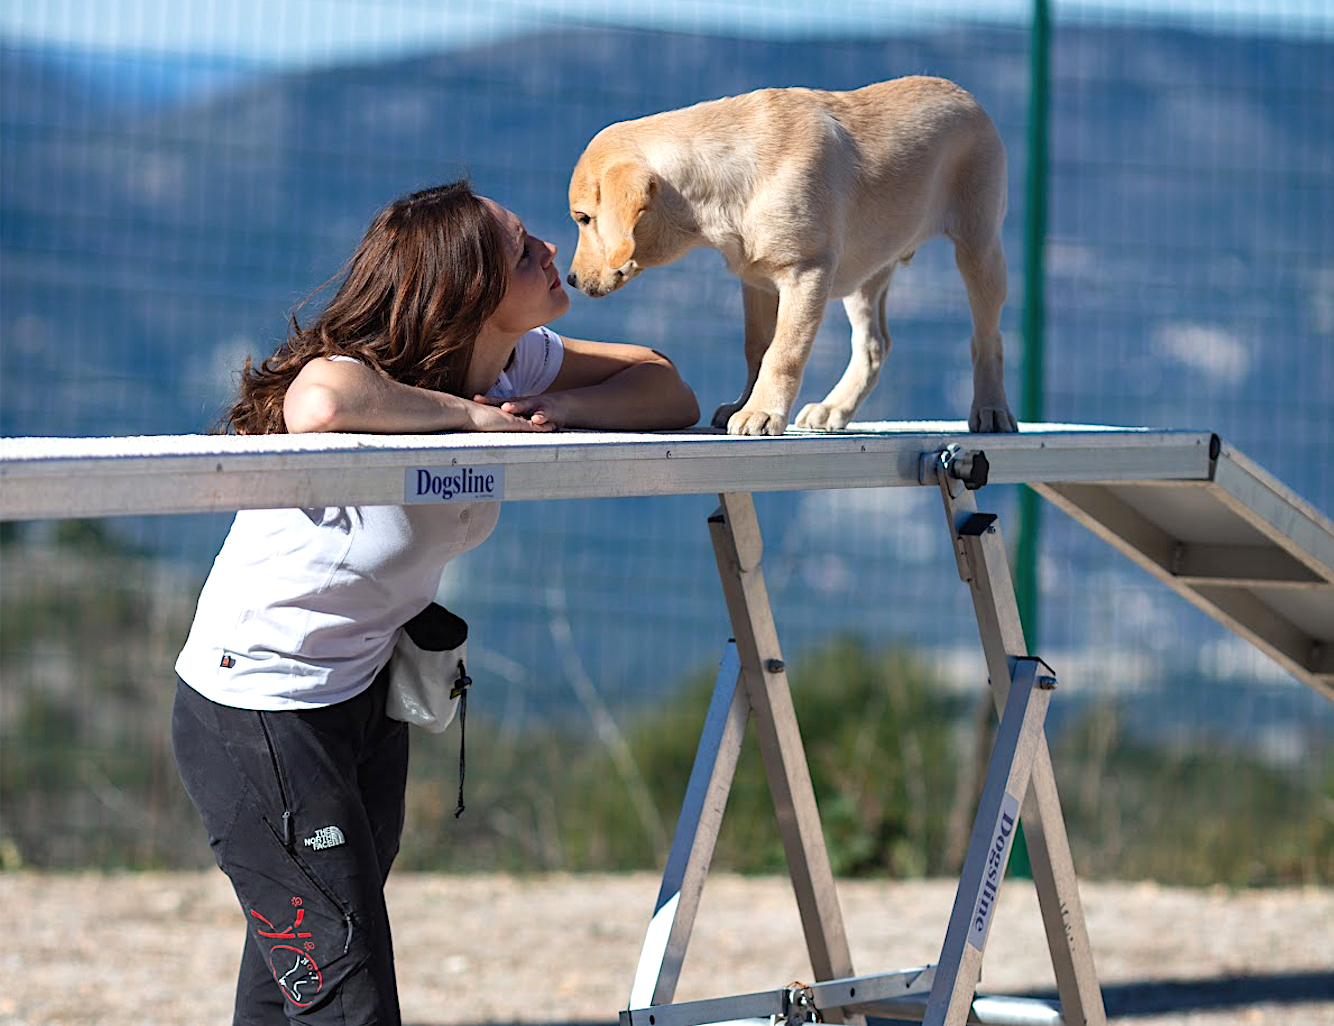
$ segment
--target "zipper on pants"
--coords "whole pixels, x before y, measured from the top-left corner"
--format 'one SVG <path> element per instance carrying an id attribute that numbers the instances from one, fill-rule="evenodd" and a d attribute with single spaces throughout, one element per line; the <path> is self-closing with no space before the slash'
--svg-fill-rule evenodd
<path id="1" fill-rule="evenodd" d="M 310 882 L 330 903 L 333 907 L 342 913 L 346 929 L 343 955 L 347 954 L 351 944 L 353 933 L 353 914 L 337 896 L 330 891 L 306 866 L 296 850 L 291 818 L 290 804 L 276 748 L 263 711 L 258 709 L 256 713 L 265 741 L 279 794 L 280 803 L 282 807 L 281 830 L 278 834 L 278 839 L 293 861 Z"/>

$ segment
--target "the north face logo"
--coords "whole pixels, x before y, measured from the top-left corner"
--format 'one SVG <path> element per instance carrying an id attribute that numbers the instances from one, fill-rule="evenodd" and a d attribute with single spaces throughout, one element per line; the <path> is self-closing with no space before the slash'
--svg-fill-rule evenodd
<path id="1" fill-rule="evenodd" d="M 330 848 L 345 843 L 345 836 L 339 827 L 332 825 L 320 828 L 311 836 L 304 839 L 303 843 L 308 847 L 318 850 Z"/>

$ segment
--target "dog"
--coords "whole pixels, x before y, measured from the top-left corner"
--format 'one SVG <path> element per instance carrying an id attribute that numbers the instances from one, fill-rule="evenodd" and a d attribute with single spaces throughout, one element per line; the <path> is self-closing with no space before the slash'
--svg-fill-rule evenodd
<path id="1" fill-rule="evenodd" d="M 973 325 L 971 348 L 974 394 L 968 422 L 973 432 L 1011 432 L 1018 429 L 1005 394 L 999 321 L 1008 283 L 1000 233 L 1006 207 L 1006 157 L 992 120 L 967 91 L 945 79 L 913 75 L 842 92 L 798 88 L 764 89 L 609 125 L 592 138 L 573 169 L 569 187 L 570 211 L 580 233 L 567 281 L 591 297 L 606 296 L 648 268 L 669 263 L 699 246 L 716 248 L 742 283 L 747 384 L 737 401 L 719 406 L 712 424 L 738 436 L 783 434 L 828 300 L 841 297 L 852 325 L 852 354 L 845 373 L 823 401 L 805 406 L 794 421 L 797 428 L 842 430 L 875 384 L 891 345 L 883 304 L 892 274 L 930 237 L 945 236 L 954 242 L 957 267 L 966 286 Z"/>

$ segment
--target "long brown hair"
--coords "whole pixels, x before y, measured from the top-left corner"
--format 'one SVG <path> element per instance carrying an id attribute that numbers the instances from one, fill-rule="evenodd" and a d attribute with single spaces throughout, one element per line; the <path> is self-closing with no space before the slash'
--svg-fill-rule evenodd
<path id="1" fill-rule="evenodd" d="M 287 339 L 256 369 L 248 355 L 241 376 L 239 397 L 224 416 L 222 426 L 238 434 L 285 433 L 283 402 L 286 390 L 303 366 L 314 357 L 352 355 L 386 376 L 407 384 L 460 395 L 478 331 L 499 305 L 508 287 L 509 265 L 503 236 L 496 220 L 465 179 L 420 191 L 395 201 L 377 215 L 341 273 L 343 279 L 331 301 L 309 326 L 302 328 L 292 313 Z M 296 308 L 305 306 L 329 282 Z"/>

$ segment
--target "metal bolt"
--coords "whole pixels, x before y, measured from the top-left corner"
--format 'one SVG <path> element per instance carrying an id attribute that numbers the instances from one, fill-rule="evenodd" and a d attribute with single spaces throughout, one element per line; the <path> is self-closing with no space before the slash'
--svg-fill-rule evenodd
<path id="1" fill-rule="evenodd" d="M 1057 677 L 1042 675 L 1037 677 L 1036 684 L 1039 689 L 1046 690 L 1054 690 L 1057 686 Z"/>
<path id="2" fill-rule="evenodd" d="M 769 673 L 776 674 L 783 672 L 785 668 L 784 660 L 771 658 L 765 661 L 765 668 Z"/>

